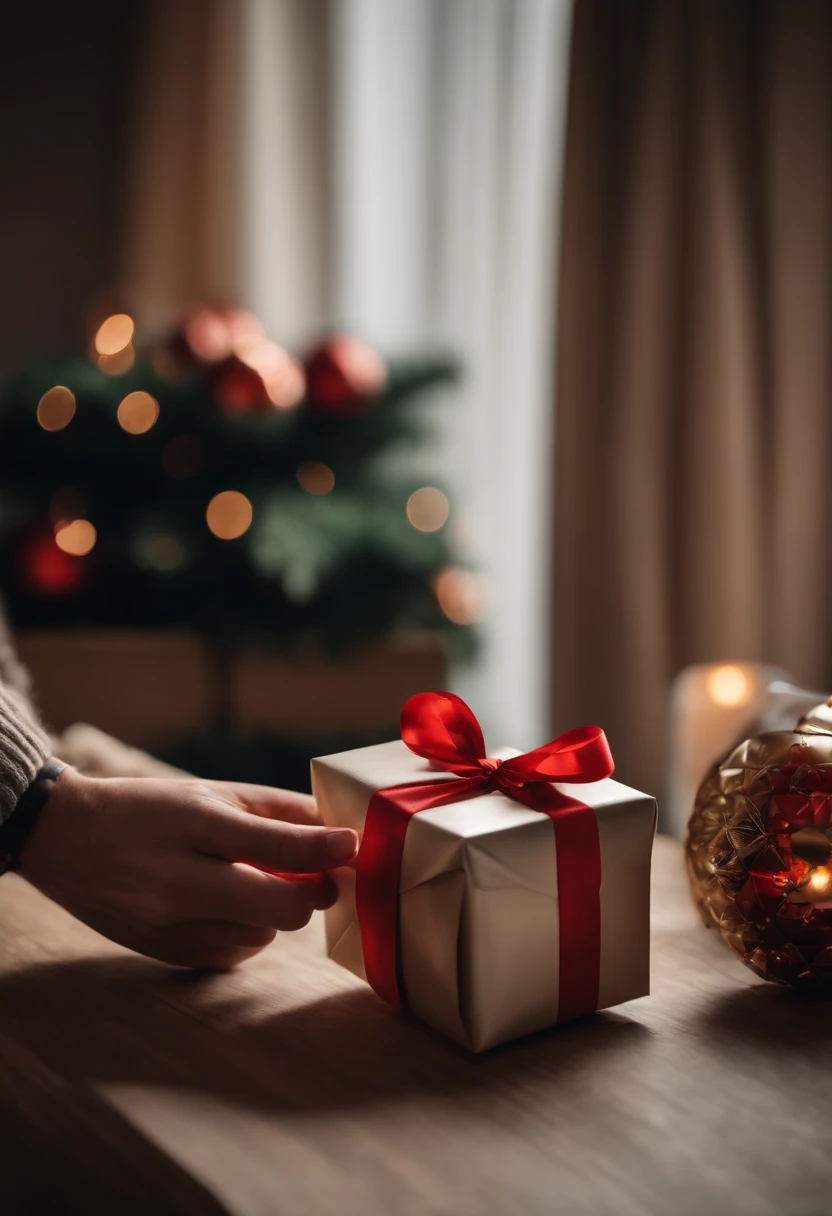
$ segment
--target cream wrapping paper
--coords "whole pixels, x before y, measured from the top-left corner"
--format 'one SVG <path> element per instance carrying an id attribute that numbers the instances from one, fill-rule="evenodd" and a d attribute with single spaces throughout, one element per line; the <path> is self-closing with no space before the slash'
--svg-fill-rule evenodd
<path id="1" fill-rule="evenodd" d="M 549 818 L 497 792 L 414 814 L 408 827 L 401 867 L 399 913 L 402 977 L 408 1005 L 414 1014 L 472 1050 L 480 1051 L 555 1023 L 558 1012 L 559 933 L 556 842 Z M 598 821 L 602 868 L 599 1010 L 649 992 L 649 897 L 650 863 L 656 820 L 656 800 L 609 779 L 594 783 L 556 786 L 594 809 Z M 325 824 L 352 827 L 361 834 L 370 797 L 380 789 L 415 782 L 456 779 L 433 768 L 398 741 L 312 760 L 312 787 Z M 356 910 L 354 871 L 339 871 L 339 900 L 326 914 L 327 947 L 330 958 L 366 979 Z M 517 755 L 514 749 L 494 753 L 499 759 Z"/>

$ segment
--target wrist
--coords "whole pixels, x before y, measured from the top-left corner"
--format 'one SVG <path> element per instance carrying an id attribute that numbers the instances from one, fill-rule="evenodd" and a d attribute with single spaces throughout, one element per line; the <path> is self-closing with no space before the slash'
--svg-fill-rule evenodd
<path id="1" fill-rule="evenodd" d="M 36 870 L 35 860 L 42 851 L 41 844 L 46 842 L 51 824 L 75 815 L 89 801 L 89 788 L 94 782 L 69 766 L 64 765 L 45 789 L 41 791 L 40 805 L 27 812 L 27 808 L 20 805 L 3 830 L 11 829 L 15 817 L 23 810 L 26 814 L 26 821 L 18 821 L 11 865 L 6 867 L 16 869 L 31 879 L 32 871 Z"/>
<path id="2" fill-rule="evenodd" d="M 52 759 L 43 765 L 20 798 L 12 814 L 0 827 L 0 873 L 19 867 L 21 854 L 31 834 L 35 829 L 46 804 L 66 769 L 63 762 Z"/>

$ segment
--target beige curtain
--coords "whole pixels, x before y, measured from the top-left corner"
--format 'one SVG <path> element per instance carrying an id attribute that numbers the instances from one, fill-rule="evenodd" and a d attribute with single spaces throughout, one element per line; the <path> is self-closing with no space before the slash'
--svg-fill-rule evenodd
<path id="1" fill-rule="evenodd" d="M 328 0 L 148 0 L 144 7 L 143 44 L 137 60 L 135 117 L 125 219 L 123 279 L 142 328 L 166 325 L 184 306 L 196 300 L 235 303 L 257 311 L 273 335 L 291 345 L 319 331 L 328 311 L 329 208 Z"/>
<path id="2" fill-rule="evenodd" d="M 577 0 L 573 37 L 573 70 L 568 121 L 560 294 L 557 423 L 554 703 L 558 727 L 596 720 L 608 729 L 622 779 L 661 794 L 667 693 L 674 673 L 690 662 L 736 658 L 763 659 L 781 664 L 809 687 L 830 685 L 832 531 L 829 526 L 829 471 L 832 454 L 832 263 L 832 6 L 822 0 L 651 0 Z"/>

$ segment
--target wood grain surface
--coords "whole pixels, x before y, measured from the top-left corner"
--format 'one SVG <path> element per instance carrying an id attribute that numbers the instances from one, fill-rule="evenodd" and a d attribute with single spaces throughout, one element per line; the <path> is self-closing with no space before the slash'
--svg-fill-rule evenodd
<path id="1" fill-rule="evenodd" d="M 14 875 L 0 880 L 0 1191 L 3 1213 L 227 1213 L 249 1216 L 302 1213 L 347 1216 L 465 1216 L 527 1213 L 531 1216 L 695 1216 L 822 1216 L 832 1210 L 832 1007 L 759 982 L 698 924 L 689 904 L 678 843 L 660 837 L 656 845 L 652 996 L 474 1058 L 382 1005 L 362 983 L 324 958 L 321 923 L 283 939 L 233 975 L 196 975 L 170 970 L 115 947 L 67 916 Z"/>

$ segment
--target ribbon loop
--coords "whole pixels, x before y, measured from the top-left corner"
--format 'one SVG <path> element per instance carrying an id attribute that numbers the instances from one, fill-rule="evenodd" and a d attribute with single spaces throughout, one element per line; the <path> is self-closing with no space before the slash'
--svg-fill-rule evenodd
<path id="1" fill-rule="evenodd" d="M 480 761 L 486 757 L 483 735 L 477 719 L 466 703 L 456 695 L 446 692 L 414 694 L 406 703 L 401 713 L 401 737 L 410 750 L 447 771 L 466 774 L 480 771 Z"/>
<path id="2" fill-rule="evenodd" d="M 528 753 L 503 761 L 487 758 L 482 730 L 473 712 L 461 698 L 449 692 L 428 692 L 414 695 L 406 702 L 401 715 L 401 737 L 411 751 L 450 772 L 469 776 L 484 770 L 490 773 L 500 769 L 499 781 L 514 788 L 530 782 L 595 782 L 613 774 L 614 764 L 608 742 L 602 729 L 596 726 L 579 727 L 566 732 L 554 740 Z"/>
<path id="3" fill-rule="evenodd" d="M 575 783 L 595 782 L 612 775 L 615 766 L 606 736 L 602 729 L 596 726 L 585 726 L 568 731 L 549 743 L 528 753 L 506 760 L 503 765 L 501 775 L 510 780 L 516 778 L 523 782 L 537 781 Z"/>

